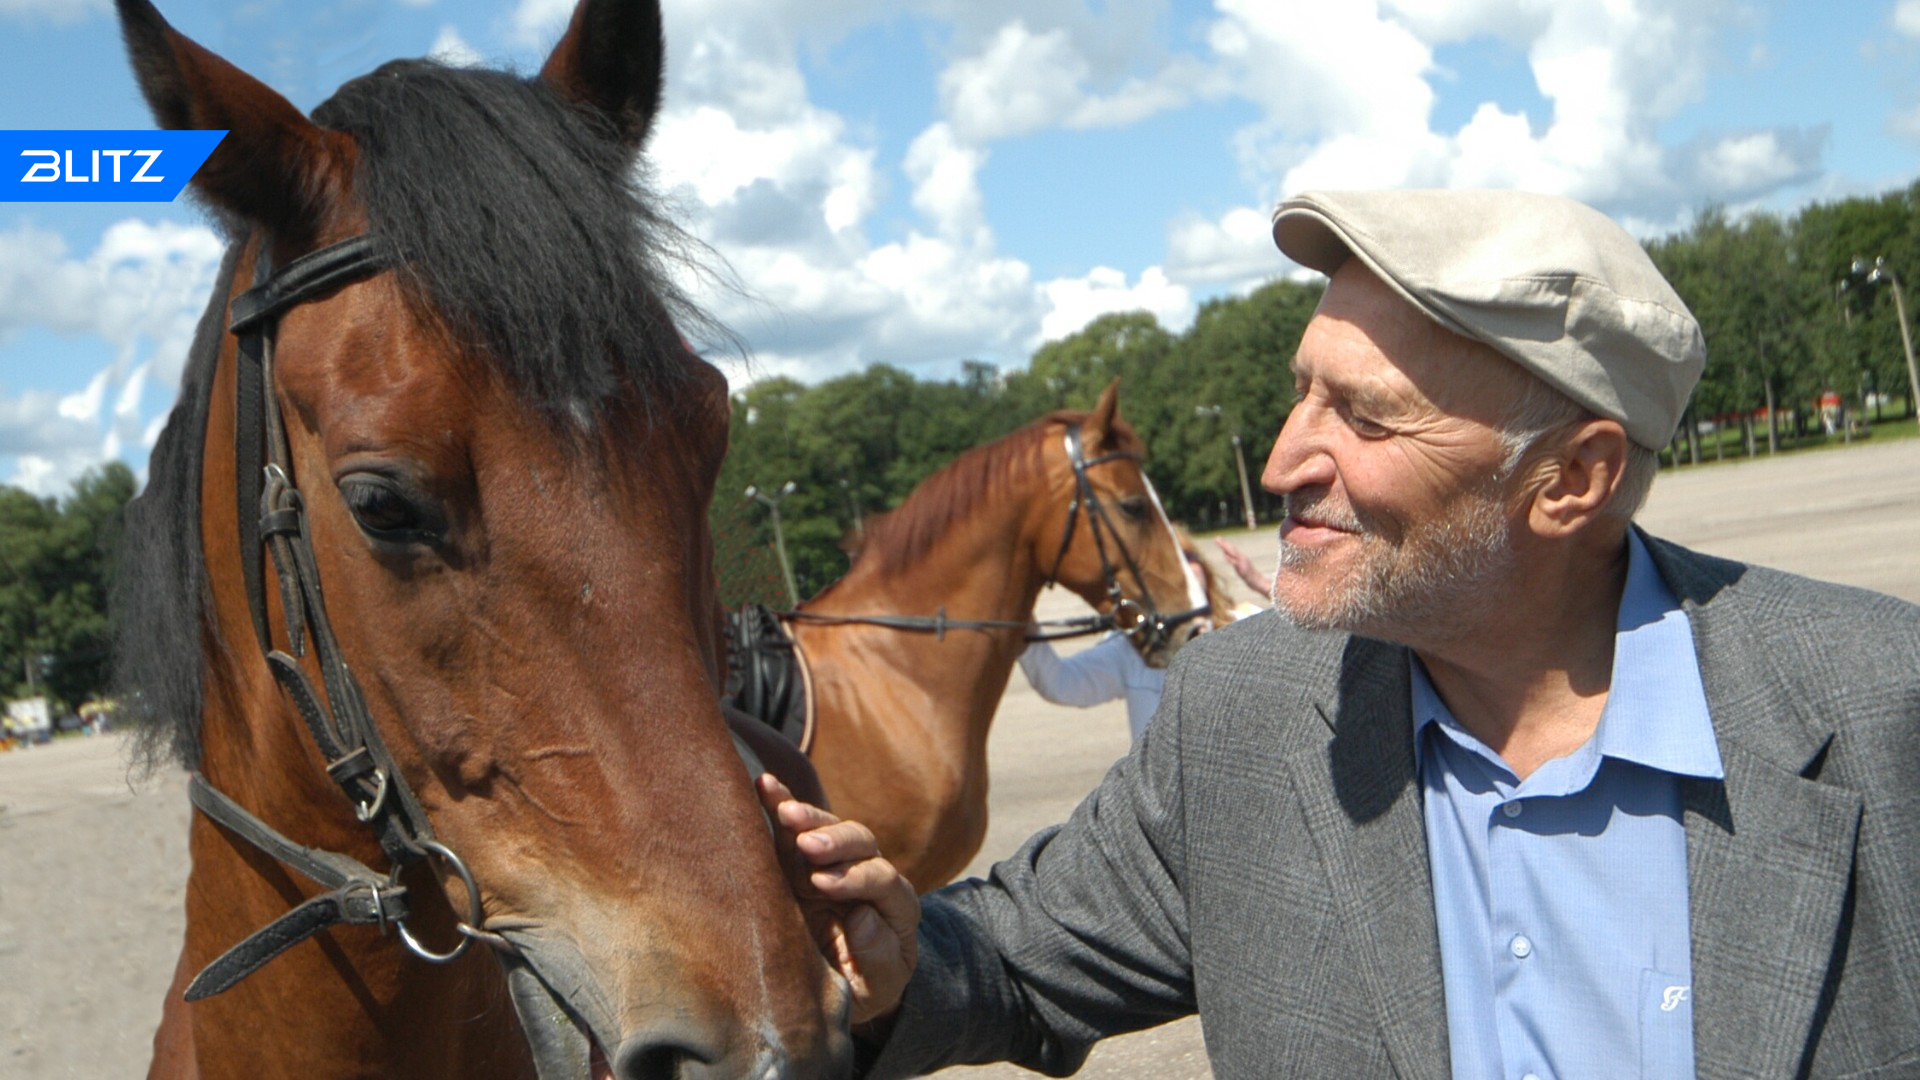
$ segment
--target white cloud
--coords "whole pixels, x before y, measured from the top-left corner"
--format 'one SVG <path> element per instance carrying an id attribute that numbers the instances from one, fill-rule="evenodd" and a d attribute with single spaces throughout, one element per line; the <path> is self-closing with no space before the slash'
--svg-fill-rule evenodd
<path id="1" fill-rule="evenodd" d="M 1623 208 L 1668 210 L 1700 198 L 1745 199 L 1817 173 L 1826 132 L 1789 129 L 1701 137 L 1696 144 L 1672 150 L 1661 143 L 1661 126 L 1702 95 L 1726 26 L 1747 16 L 1725 0 L 1681 0 L 1655 5 L 1607 0 L 1361 0 L 1333 5 L 1307 0 L 1221 0 L 1207 40 L 1235 81 L 1235 92 L 1261 106 L 1265 118 L 1242 132 L 1238 142 L 1248 176 L 1277 195 L 1314 187 L 1499 186 L 1552 192 Z M 1494 38 L 1524 52 L 1549 116 L 1532 118 L 1485 101 L 1457 132 L 1433 129 L 1434 81 L 1453 76 L 1435 67 L 1434 47 L 1484 37 Z M 1920 0 L 1902 0 L 1914 9 L 1920 26 Z"/>
<path id="2" fill-rule="evenodd" d="M 512 37 L 519 44 L 526 46 L 552 46 L 566 27 L 576 5 L 575 0 L 520 0 L 510 18 Z"/>
<path id="3" fill-rule="evenodd" d="M 1178 332 L 1191 323 L 1195 305 L 1187 287 L 1173 283 L 1159 266 L 1146 269 L 1135 284 L 1129 285 L 1123 271 L 1098 266 L 1082 277 L 1058 279 L 1042 286 L 1050 308 L 1041 321 L 1040 340 L 1057 340 L 1076 332 L 1103 314 L 1143 310 L 1153 314 L 1162 326 Z"/>
<path id="4" fill-rule="evenodd" d="M 206 227 L 129 219 L 108 227 L 92 253 L 82 259 L 71 258 L 60 236 L 28 226 L 0 233 L 0 342 L 32 325 L 66 337 L 99 339 L 110 345 L 114 359 L 90 377 L 84 390 L 62 396 L 31 389 L 14 396 L 0 395 L 0 455 L 17 455 L 17 473 L 11 481 L 44 493 L 61 491 L 81 472 L 130 443 L 151 446 L 150 421 L 140 414 L 141 397 L 150 383 L 172 398 L 198 318 L 205 305 L 225 245 Z"/>
<path id="5" fill-rule="evenodd" d="M 1762 187 L 1794 176 L 1800 171 L 1800 164 L 1788 152 L 1774 132 L 1757 132 L 1716 141 L 1700 158 L 1700 171 L 1703 179 L 1719 190 L 1736 190 Z"/>
<path id="6" fill-rule="evenodd" d="M 1892 25 L 1899 32 L 1909 37 L 1920 38 L 1920 0 L 1898 0 L 1894 7 L 1891 18 Z"/>
<path id="7" fill-rule="evenodd" d="M 914 183 L 913 204 L 934 223 L 942 236 L 984 244 L 985 219 L 983 202 L 976 178 L 986 159 L 986 153 L 959 140 L 950 126 L 943 122 L 934 124 L 914 140 L 907 152 L 905 170 Z"/>
<path id="8" fill-rule="evenodd" d="M 484 65 L 484 57 L 450 24 L 442 26 L 428 52 L 430 58 L 452 66 L 461 67 L 472 67 Z M 431 2 L 431 0 L 403 0 L 403 2 Z"/>
<path id="9" fill-rule="evenodd" d="M 15 18 L 27 21 L 42 19 L 55 24 L 76 22 L 110 10 L 109 0 L 0 0 L 0 18 Z"/>
<path id="10" fill-rule="evenodd" d="M 1004 25 L 984 53 L 955 62 L 938 79 L 944 108 L 959 139 L 974 143 L 1022 134 L 1058 124 L 1078 104 L 1089 69 L 1061 28 L 1035 34 L 1021 21 Z"/>
<path id="11" fill-rule="evenodd" d="M 1167 273 L 1170 279 L 1188 285 L 1216 284 L 1272 277 L 1285 264 L 1274 244 L 1271 233 L 1271 211 L 1237 207 L 1213 222 L 1194 215 L 1178 220 L 1169 231 Z"/>
<path id="12" fill-rule="evenodd" d="M 1206 83 L 1204 71 L 1190 61 L 1174 60 L 1147 77 L 1126 79 L 1109 94 L 1096 93 L 1089 87 L 1096 76 L 1078 41 L 1062 26 L 1036 33 L 1018 19 L 1001 27 L 981 53 L 955 61 L 939 77 L 942 105 L 960 140 L 976 144 L 1056 127 L 1075 128 L 1122 126 L 1185 103 Z"/>

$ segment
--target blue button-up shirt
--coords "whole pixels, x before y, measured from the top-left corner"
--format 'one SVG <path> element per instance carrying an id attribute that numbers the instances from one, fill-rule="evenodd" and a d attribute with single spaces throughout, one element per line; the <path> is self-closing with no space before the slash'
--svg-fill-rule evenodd
<path id="1" fill-rule="evenodd" d="M 1415 739 L 1436 909 L 1453 1072 L 1455 1080 L 1563 1080 L 1693 1076 L 1688 885 L 1679 778 L 1723 776 L 1687 617 L 1635 533 L 1629 533 L 1629 568 L 1619 612 L 1609 696 L 1593 736 L 1570 755 L 1544 763 L 1524 781 L 1453 717 L 1416 659 L 1412 669 Z"/>

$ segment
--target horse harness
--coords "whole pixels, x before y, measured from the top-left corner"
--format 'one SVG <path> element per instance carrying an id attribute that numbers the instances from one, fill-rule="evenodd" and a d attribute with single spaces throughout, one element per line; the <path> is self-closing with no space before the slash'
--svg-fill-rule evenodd
<path id="1" fill-rule="evenodd" d="M 886 615 L 833 615 L 796 610 L 780 613 L 782 619 L 825 625 L 870 625 L 905 631 L 934 633 L 941 640 L 949 630 L 1027 629 L 1027 641 L 1053 641 L 1117 629 L 1145 649 L 1165 643 L 1178 625 L 1211 614 L 1211 604 L 1164 615 L 1157 609 L 1141 568 L 1088 479 L 1091 468 L 1117 460 L 1144 461 L 1143 455 L 1129 451 L 1117 451 L 1087 459 L 1079 421 L 1068 423 L 1064 446 L 1074 475 L 1075 491 L 1054 563 L 1045 584 L 1054 585 L 1083 515 L 1098 552 L 1110 609 L 1094 615 L 1039 621 L 948 619 L 943 606 L 934 616 Z M 1144 598 L 1144 604 L 1123 595 L 1120 571 L 1124 568 Z"/>
<path id="2" fill-rule="evenodd" d="M 263 242 L 255 262 L 255 285 L 229 303 L 229 331 L 238 338 L 236 414 L 236 487 L 244 580 L 255 634 L 271 673 L 293 702 L 327 764 L 327 772 L 354 806 L 356 816 L 373 830 L 394 869 L 383 875 L 348 855 L 306 847 L 286 838 L 194 772 L 188 789 L 192 805 L 237 836 L 320 884 L 331 887 L 236 944 L 199 973 L 184 992 L 189 1002 L 223 992 L 291 946 L 334 924 L 393 926 L 410 952 L 439 964 L 458 958 L 476 937 L 483 937 L 479 890 L 464 862 L 435 838 L 427 816 L 381 738 L 327 618 L 302 495 L 292 480 L 290 452 L 274 384 L 273 345 L 279 319 L 289 310 L 389 269 L 391 258 L 371 235 L 362 234 L 307 254 L 271 273 Z M 418 942 L 406 925 L 410 909 L 401 870 L 429 856 L 445 859 L 467 889 L 467 918 L 458 925 L 463 936 L 449 952 L 437 952 Z M 269 627 L 263 555 L 271 553 L 291 651 L 275 649 Z M 299 663 L 310 644 L 321 668 L 324 703 Z"/>
<path id="3" fill-rule="evenodd" d="M 229 331 L 238 338 L 236 421 L 236 491 L 244 577 L 255 634 L 271 672 L 292 700 L 327 764 L 327 772 L 353 805 L 357 817 L 374 831 L 393 868 L 385 875 L 344 854 L 305 847 L 285 837 L 195 773 L 190 777 L 189 798 L 198 810 L 265 853 L 329 888 L 231 947 L 196 976 L 183 995 L 189 1002 L 223 992 L 298 942 L 336 924 L 394 927 L 407 950 L 432 963 L 450 963 L 478 939 L 498 950 L 511 971 L 520 950 L 505 938 L 484 929 L 479 887 L 463 860 L 435 837 L 428 817 L 388 750 L 328 621 L 302 497 L 291 476 L 291 457 L 273 379 L 273 335 L 284 312 L 389 269 L 393 259 L 371 235 L 361 234 L 306 254 L 272 273 L 263 248 L 255 257 L 255 285 L 229 303 Z M 404 868 L 432 856 L 445 861 L 467 891 L 466 914 L 455 926 L 462 937 L 443 953 L 423 945 L 408 929 L 408 889 L 399 880 Z M 274 649 L 267 617 L 263 546 L 272 557 L 287 625 L 289 652 Z M 323 674 L 324 704 L 300 665 L 310 641 Z M 758 757 L 737 735 L 731 737 L 750 777 L 766 770 Z"/>

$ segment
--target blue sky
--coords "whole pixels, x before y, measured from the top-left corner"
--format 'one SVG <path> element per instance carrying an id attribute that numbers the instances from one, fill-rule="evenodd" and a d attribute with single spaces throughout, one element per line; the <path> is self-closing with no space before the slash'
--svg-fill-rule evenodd
<path id="1" fill-rule="evenodd" d="M 1017 368 L 1036 347 L 1108 311 L 1143 308 L 1180 330 L 1204 300 L 1295 271 L 1270 246 L 1265 219 L 1283 193 L 1311 187 L 1496 186 L 1559 192 L 1596 204 L 1647 237 L 1680 228 L 1704 205 L 1785 212 L 1810 202 L 1903 187 L 1920 175 L 1920 0 L 838 0 L 665 0 L 670 61 L 667 105 L 651 149 L 659 181 L 745 289 L 703 297 L 754 351 L 754 372 L 816 380 L 884 361 L 940 378 L 971 357 Z M 53 495 L 87 467 L 116 456 L 140 468 L 174 395 L 187 341 L 209 289 L 222 243 L 185 201 L 177 205 L 0 204 L 0 480 Z M 426 55 L 535 70 L 572 9 L 568 0 L 160 0 L 173 25 L 311 109 L 339 83 L 392 57 Z M 0 0 L 0 128 L 134 128 L 151 124 L 126 68 L 108 0 Z"/>

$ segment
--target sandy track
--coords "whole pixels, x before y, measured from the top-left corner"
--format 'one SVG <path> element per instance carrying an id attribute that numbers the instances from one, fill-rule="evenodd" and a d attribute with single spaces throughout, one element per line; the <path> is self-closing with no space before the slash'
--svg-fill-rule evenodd
<path id="1" fill-rule="evenodd" d="M 182 776 L 173 772 L 130 785 L 122 739 L 81 739 L 0 757 L 0 1078 L 19 1080 L 141 1076 L 180 937 L 187 809 Z M 1717 553 L 1920 599 L 1920 439 L 1664 474 L 1642 519 L 1651 532 Z M 1127 747 L 1124 707 L 1118 703 L 1083 711 L 1043 704 L 1016 674 L 1004 700 L 990 743 L 993 817 L 977 873 L 1044 824 L 1061 819 Z M 1209 1076 L 1196 1022 L 1186 1021 L 1103 1043 L 1080 1076 L 1197 1078 Z M 951 1080 L 990 1080 L 1033 1075 L 1007 1066 L 949 1070 Z M 1264 533 L 1234 537 L 1263 564 L 1271 561 L 1276 539 Z M 1072 613 L 1079 601 L 1053 594 L 1043 599 L 1042 615 Z"/>

